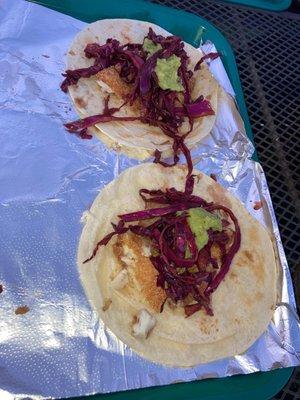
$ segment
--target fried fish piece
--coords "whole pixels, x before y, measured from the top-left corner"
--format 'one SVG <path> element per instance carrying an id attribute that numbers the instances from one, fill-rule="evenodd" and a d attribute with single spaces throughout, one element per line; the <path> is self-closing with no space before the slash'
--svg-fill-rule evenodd
<path id="1" fill-rule="evenodd" d="M 119 73 L 114 66 L 112 66 L 102 70 L 95 75 L 96 80 L 100 87 L 110 94 L 114 94 L 118 97 L 126 100 L 132 91 L 132 85 L 127 83 L 120 77 Z"/>

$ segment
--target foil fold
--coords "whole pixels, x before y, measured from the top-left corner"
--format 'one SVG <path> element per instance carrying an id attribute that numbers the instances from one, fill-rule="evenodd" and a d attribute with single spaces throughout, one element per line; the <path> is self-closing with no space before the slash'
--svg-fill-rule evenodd
<path id="1" fill-rule="evenodd" d="M 211 71 L 227 93 L 219 105 L 218 117 L 212 132 L 192 154 L 195 167 L 208 174 L 214 173 L 220 183 L 240 199 L 251 214 L 273 234 L 281 274 L 280 295 L 273 319 L 265 333 L 243 354 L 191 368 L 170 368 L 149 362 L 138 356 L 105 328 L 88 303 L 79 280 L 76 263 L 77 244 L 82 227 L 80 220 L 83 212 L 89 207 L 101 188 L 124 170 L 138 162 L 109 150 L 96 139 L 89 141 L 80 140 L 65 131 L 62 124 L 76 118 L 70 100 L 59 88 L 66 52 L 75 35 L 86 25 L 72 18 L 30 3 L 3 0 L 0 13 L 0 107 L 1 145 L 0 168 L 0 284 L 4 286 L 0 298 L 0 400 L 57 398 L 118 391 L 214 377 L 222 377 L 300 365 L 300 326 L 296 311 L 292 284 L 265 176 L 260 164 L 251 159 L 254 149 L 245 132 L 243 122 L 235 106 L 234 93 L 220 58 L 209 63 Z M 203 52 L 215 51 L 214 44 L 208 42 L 202 45 Z M 264 206 L 257 211 L 253 208 L 256 201 L 261 201 Z M 26 305 L 28 312 L 21 314 L 16 311 Z"/>

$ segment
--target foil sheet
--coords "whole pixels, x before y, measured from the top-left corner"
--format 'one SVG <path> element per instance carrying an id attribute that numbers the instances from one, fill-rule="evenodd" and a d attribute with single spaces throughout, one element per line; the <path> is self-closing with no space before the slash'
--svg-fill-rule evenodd
<path id="1" fill-rule="evenodd" d="M 246 136 L 242 121 L 231 96 L 221 104 L 216 123 L 211 134 L 193 154 L 196 167 L 207 173 L 215 173 L 219 182 L 240 198 L 251 214 L 267 227 L 274 235 L 281 274 L 278 306 L 267 330 L 244 354 L 188 369 L 170 368 L 149 362 L 135 354 L 104 327 L 89 305 L 79 281 L 75 257 L 81 229 L 80 219 L 83 212 L 89 207 L 101 188 L 125 169 L 137 162 L 108 150 L 99 140 L 82 141 L 66 132 L 61 124 L 76 117 L 68 97 L 59 90 L 66 52 L 75 34 L 86 25 L 82 22 L 39 6 L 17 1 L 3 0 L 0 9 L 0 107 L 1 113 L 0 162 L 0 283 L 4 287 L 0 297 L 0 400 L 57 398 L 118 391 L 214 377 L 222 377 L 300 365 L 300 328 L 296 313 L 292 284 L 265 176 L 260 165 L 252 160 L 253 147 Z M 234 95 L 222 62 L 218 59 L 211 62 L 210 68 L 228 93 Z M 255 201 L 263 201 L 263 206 L 259 211 L 253 208 Z M 202 49 L 207 52 L 214 48 L 212 43 L 205 43 Z"/>

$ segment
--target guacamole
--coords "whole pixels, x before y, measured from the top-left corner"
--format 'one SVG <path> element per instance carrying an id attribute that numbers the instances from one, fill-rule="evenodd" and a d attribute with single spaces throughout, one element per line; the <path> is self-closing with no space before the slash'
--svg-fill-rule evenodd
<path id="1" fill-rule="evenodd" d="M 182 91 L 184 90 L 183 86 L 178 75 L 178 70 L 180 66 L 181 62 L 180 58 L 173 54 L 173 55 L 166 59 L 157 59 L 157 63 L 155 68 L 155 72 L 157 76 L 159 85 L 161 89 L 165 90 Z"/>
<path id="2" fill-rule="evenodd" d="M 148 57 L 152 56 L 154 53 L 163 48 L 162 47 L 160 44 L 156 44 L 151 40 L 147 38 L 145 38 L 143 44 L 143 50 L 147 52 L 148 53 Z"/>
<path id="3" fill-rule="evenodd" d="M 198 250 L 201 250 L 208 242 L 208 235 L 207 231 L 210 229 L 217 231 L 222 231 L 222 226 L 221 219 L 217 216 L 201 208 L 193 208 L 188 210 L 188 215 L 187 219 L 191 230 L 195 236 Z"/>

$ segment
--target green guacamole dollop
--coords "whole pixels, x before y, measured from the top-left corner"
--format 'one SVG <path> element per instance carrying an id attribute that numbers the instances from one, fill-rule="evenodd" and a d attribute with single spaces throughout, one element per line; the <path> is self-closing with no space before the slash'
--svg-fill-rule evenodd
<path id="1" fill-rule="evenodd" d="M 181 62 L 180 58 L 173 54 L 173 55 L 166 59 L 157 59 L 157 63 L 155 68 L 155 72 L 157 76 L 159 85 L 161 89 L 165 90 L 182 91 L 184 90 L 183 86 L 178 75 L 178 71 Z"/>
<path id="2" fill-rule="evenodd" d="M 191 230 L 195 237 L 198 250 L 201 250 L 208 242 L 208 235 L 207 231 L 210 229 L 217 231 L 222 231 L 222 224 L 221 220 L 218 216 L 211 213 L 201 208 L 193 208 L 188 210 L 188 215 L 187 220 Z"/>
<path id="3" fill-rule="evenodd" d="M 147 38 L 145 38 L 143 44 L 143 50 L 147 52 L 148 53 L 148 57 L 152 56 L 154 53 L 163 48 L 162 47 L 160 44 L 157 44 L 153 42 L 153 41 Z"/>

